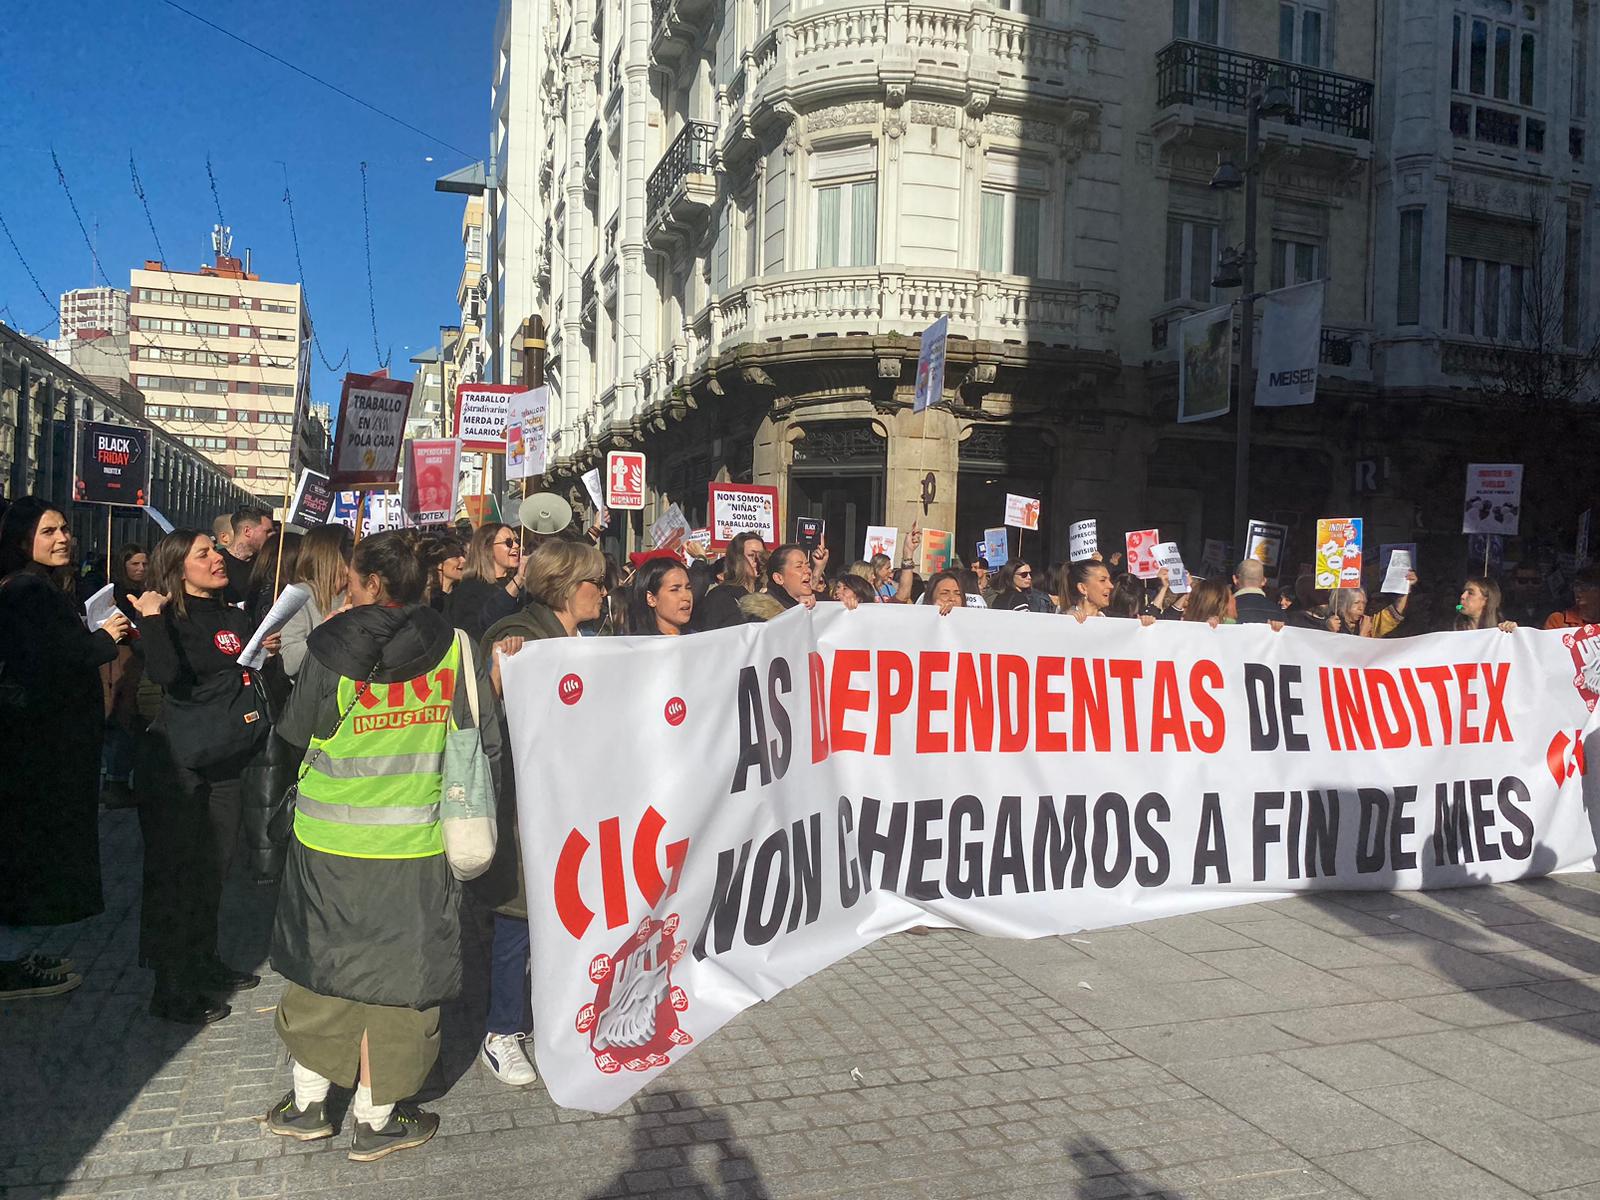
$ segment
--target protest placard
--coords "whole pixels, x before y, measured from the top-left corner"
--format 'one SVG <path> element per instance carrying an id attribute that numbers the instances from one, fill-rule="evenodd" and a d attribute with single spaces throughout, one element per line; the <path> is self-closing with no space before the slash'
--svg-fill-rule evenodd
<path id="1" fill-rule="evenodd" d="M 1380 556 L 1380 562 L 1385 564 L 1385 574 L 1379 590 L 1383 594 L 1404 595 L 1409 594 L 1410 588 L 1408 574 L 1414 570 L 1413 561 L 1414 548 L 1391 547 L 1385 546 Z"/>
<path id="2" fill-rule="evenodd" d="M 1002 526 L 997 528 L 986 529 L 983 547 L 983 554 L 991 571 L 998 571 L 1009 563 L 1009 536 L 1007 527 Z"/>
<path id="3" fill-rule="evenodd" d="M 297 527 L 309 530 L 327 522 L 332 514 L 335 492 L 327 475 L 308 469 L 303 469 L 299 478 L 290 508 L 288 523 Z"/>
<path id="4" fill-rule="evenodd" d="M 650 534 L 653 548 L 670 550 L 675 553 L 680 553 L 690 534 L 690 527 L 681 508 L 677 503 L 673 503 L 650 527 Z"/>
<path id="5" fill-rule="evenodd" d="M 506 448 L 508 406 L 511 395 L 527 390 L 519 385 L 480 383 L 459 383 L 456 393 L 454 420 L 454 432 L 465 450 L 503 454 Z"/>
<path id="6" fill-rule="evenodd" d="M 1286 526 L 1266 521 L 1251 520 L 1248 525 L 1246 557 L 1253 558 L 1262 563 L 1268 579 L 1279 578 L 1288 531 Z"/>
<path id="7" fill-rule="evenodd" d="M 770 549 L 782 541 L 777 489 L 772 486 L 714 483 L 708 486 L 707 524 L 710 529 L 714 548 L 723 548 L 739 533 L 756 532 Z"/>
<path id="8" fill-rule="evenodd" d="M 1034 531 L 1038 529 L 1041 506 L 1040 499 L 1007 493 L 1006 498 L 1004 525 Z"/>
<path id="9" fill-rule="evenodd" d="M 1475 464 L 1468 464 L 1462 532 L 1514 536 L 1518 535 L 1523 473 L 1523 466 L 1519 464 Z"/>
<path id="10" fill-rule="evenodd" d="M 139 427 L 80 419 L 77 423 L 77 468 L 72 497 L 77 502 L 115 505 L 142 506 L 150 500 L 150 431 Z"/>
<path id="11" fill-rule="evenodd" d="M 1231 546 L 1229 542 L 1218 539 L 1205 539 L 1200 569 L 1204 578 L 1218 577 L 1231 574 L 1231 565 L 1230 558 Z"/>
<path id="12" fill-rule="evenodd" d="M 894 527 L 869 526 L 866 531 L 863 553 L 863 559 L 869 563 L 877 555 L 884 555 L 893 563 L 898 563 L 897 554 L 899 531 Z"/>
<path id="13" fill-rule="evenodd" d="M 548 449 L 548 415 L 549 387 L 515 393 L 509 398 L 505 445 L 507 479 L 524 479 L 542 476 L 546 469 Z"/>
<path id="14" fill-rule="evenodd" d="M 1152 579 L 1157 577 L 1159 569 L 1155 551 L 1161 540 L 1158 529 L 1147 529 L 1127 532 L 1125 538 L 1126 567 L 1130 573 L 1140 578 Z"/>
<path id="15" fill-rule="evenodd" d="M 922 531 L 922 537 L 920 545 L 920 572 L 925 579 L 938 572 L 949 569 L 954 563 L 954 537 L 950 531 L 927 529 Z"/>
<path id="16" fill-rule="evenodd" d="M 396 483 L 413 383 L 380 376 L 349 373 L 344 378 L 336 419 L 330 471 L 332 486 L 338 489 L 364 489 Z"/>
<path id="17" fill-rule="evenodd" d="M 405 457 L 405 469 L 402 496 L 402 511 L 410 522 L 417 525 L 445 524 L 452 520 L 458 503 L 460 446 L 455 439 L 408 440 Z"/>
<path id="18" fill-rule="evenodd" d="M 796 521 L 796 542 L 809 551 L 814 551 L 822 546 L 825 536 L 825 523 L 821 518 L 799 517 Z"/>
<path id="19" fill-rule="evenodd" d="M 919 413 L 942 399 L 945 368 L 946 345 L 948 337 L 949 316 L 942 316 L 921 334 L 913 401 L 913 413 Z"/>
<path id="20" fill-rule="evenodd" d="M 1069 561 L 1075 562 L 1093 559 L 1098 552 L 1097 523 L 1095 519 L 1091 518 L 1072 523 L 1069 528 Z"/>
<path id="21" fill-rule="evenodd" d="M 1155 557 L 1159 568 L 1168 571 L 1167 586 L 1172 593 L 1180 595 L 1188 593 L 1191 589 L 1190 575 L 1185 566 L 1178 545 L 1172 542 L 1161 542 L 1155 549 Z"/>
<path id="22" fill-rule="evenodd" d="M 1362 563 L 1362 539 L 1363 519 L 1359 518 L 1318 518 L 1316 536 L 1316 560 L 1314 570 L 1314 587 L 1323 590 L 1361 587 Z"/>

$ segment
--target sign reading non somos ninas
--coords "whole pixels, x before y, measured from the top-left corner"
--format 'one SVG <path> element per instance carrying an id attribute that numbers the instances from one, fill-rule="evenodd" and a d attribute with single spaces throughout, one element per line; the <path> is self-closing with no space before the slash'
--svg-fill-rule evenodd
<path id="1" fill-rule="evenodd" d="M 735 1015 L 883 936 L 918 925 L 954 927 L 993 937 L 1040 937 L 1319 891 L 1448 888 L 1592 867 L 1596 846 L 1585 806 L 1586 764 L 1598 761 L 1599 625 L 1557 632 L 1488 630 L 1385 640 L 1193 623 L 1041 622 L 1027 613 L 940 614 L 923 606 L 819 605 L 762 624 L 679 639 L 545 639 L 502 662 L 510 740 L 518 772 L 543 783 L 518 799 L 530 921 L 542 958 L 532 986 L 537 1059 L 553 1100 L 565 1106 L 609 1111 L 692 1051 Z M 694 763 L 693 771 L 660 772 L 661 762 Z M 707 671 L 706 645 L 724 667 Z"/>
<path id="2" fill-rule="evenodd" d="M 760 536 L 769 549 L 782 541 L 777 489 L 772 486 L 712 483 L 708 488 L 708 524 L 711 534 L 713 548 L 723 548 L 737 535 L 744 532 L 754 532 Z"/>

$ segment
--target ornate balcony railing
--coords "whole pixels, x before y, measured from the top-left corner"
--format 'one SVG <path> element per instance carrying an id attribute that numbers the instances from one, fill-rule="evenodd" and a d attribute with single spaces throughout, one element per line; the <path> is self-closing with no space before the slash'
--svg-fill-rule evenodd
<path id="1" fill-rule="evenodd" d="M 1470 99 L 1452 100 L 1450 111 L 1450 124 L 1452 135 L 1457 138 L 1513 150 L 1524 150 L 1530 154 L 1541 155 L 1545 152 L 1546 122 L 1542 119 Z"/>
<path id="2" fill-rule="evenodd" d="M 592 259 L 581 278 L 580 307 L 580 320 L 583 325 L 593 328 L 597 306 L 596 263 Z"/>
<path id="3" fill-rule="evenodd" d="M 1176 40 L 1164 47 L 1157 55 L 1158 101 L 1162 107 L 1185 104 L 1242 114 L 1253 86 L 1276 84 L 1287 88 L 1297 123 L 1329 134 L 1370 141 L 1372 134 L 1373 82 L 1302 65 L 1251 55 L 1196 41 Z"/>
<path id="4" fill-rule="evenodd" d="M 602 129 L 597 121 L 589 130 L 585 140 L 585 184 L 587 189 L 592 191 L 597 186 L 601 152 Z"/>
<path id="5" fill-rule="evenodd" d="M 689 121 L 669 146 L 647 181 L 647 211 L 652 221 L 687 174 L 712 174 L 717 127 L 713 122 Z"/>

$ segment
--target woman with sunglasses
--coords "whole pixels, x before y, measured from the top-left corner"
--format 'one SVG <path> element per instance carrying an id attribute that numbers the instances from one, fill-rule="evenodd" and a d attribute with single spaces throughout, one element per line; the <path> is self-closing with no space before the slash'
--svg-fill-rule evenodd
<path id="1" fill-rule="evenodd" d="M 516 821 L 516 780 L 510 755 L 501 759 L 496 857 L 487 872 L 471 884 L 480 902 L 494 910 L 488 1017 L 477 1059 L 497 1081 L 512 1087 L 526 1087 L 538 1079 L 524 1044 L 531 1026 L 528 967 L 529 933 L 525 888 Z M 492 663 L 491 678 L 497 692 L 501 686 L 499 655 L 515 655 L 527 641 L 580 635 L 579 625 L 599 619 L 607 592 L 607 562 L 599 550 L 590 543 L 553 540 L 541 544 L 526 559 L 524 591 L 527 601 L 521 610 L 495 623 L 482 640 L 482 659 Z"/>
<path id="2" fill-rule="evenodd" d="M 1051 598 L 1044 589 L 1035 586 L 1035 568 L 1029 561 L 1019 558 L 1002 569 L 998 576 L 994 596 L 988 607 L 997 610 L 1022 611 L 1042 613 L 1055 612 L 1055 606 Z"/>
<path id="3" fill-rule="evenodd" d="M 464 631 L 476 641 L 481 640 L 489 621 L 485 620 L 485 607 L 501 593 L 506 597 L 516 597 L 522 582 L 523 559 L 519 534 L 512 526 L 499 523 L 488 523 L 479 528 L 473 536 L 467 550 L 465 571 L 462 579 L 452 587 L 449 617 L 455 627 Z"/>

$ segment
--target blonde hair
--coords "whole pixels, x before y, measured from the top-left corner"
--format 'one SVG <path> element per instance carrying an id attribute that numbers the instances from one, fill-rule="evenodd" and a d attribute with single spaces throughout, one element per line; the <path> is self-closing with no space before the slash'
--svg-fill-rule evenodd
<path id="1" fill-rule="evenodd" d="M 329 612 L 337 595 L 346 589 L 352 537 L 350 531 L 341 524 L 325 524 L 312 530 L 302 538 L 299 553 L 289 581 L 308 584 L 318 608 L 324 613 Z"/>
<path id="2" fill-rule="evenodd" d="M 504 579 L 495 560 L 495 542 L 499 537 L 502 530 L 510 530 L 511 526 L 501 523 L 485 523 L 473 535 L 467 549 L 464 577 L 470 579 L 478 579 L 491 584 L 500 584 Z"/>
<path id="3" fill-rule="evenodd" d="M 546 542 L 537 547 L 529 557 L 524 582 L 524 590 L 529 596 L 557 612 L 567 609 L 579 585 L 586 580 L 603 579 L 606 573 L 606 561 L 601 552 L 590 543 L 556 540 Z"/>

